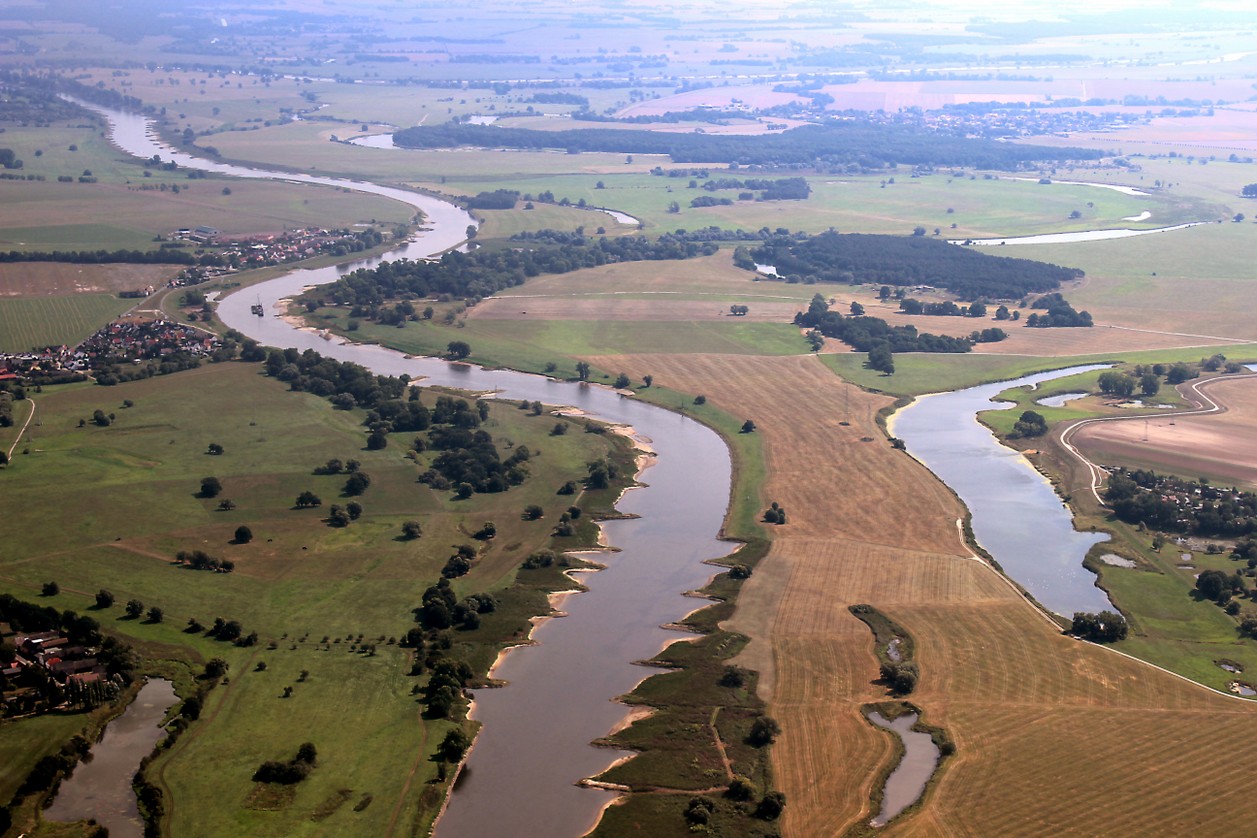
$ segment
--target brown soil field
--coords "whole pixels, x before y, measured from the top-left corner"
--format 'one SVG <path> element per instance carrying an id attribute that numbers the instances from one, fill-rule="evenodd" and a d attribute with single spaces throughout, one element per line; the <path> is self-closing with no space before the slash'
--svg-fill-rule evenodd
<path id="1" fill-rule="evenodd" d="M 1193 152 L 1198 149 L 1252 154 L 1257 148 L 1257 114 L 1239 105 L 1215 109 L 1212 116 L 1158 118 L 1149 125 L 1110 133 L 1076 133 L 1067 138 L 1036 137 L 1033 142 L 1048 145 L 1076 145 L 1110 147 L 1118 143 L 1129 153 L 1151 151 L 1147 146 L 1160 146 Z"/>
<path id="2" fill-rule="evenodd" d="M 648 369 L 663 386 L 706 394 L 713 403 L 756 422 L 769 468 L 763 498 L 783 504 L 790 523 L 772 528 L 773 546 L 744 587 L 729 627 L 753 638 L 739 662 L 761 671 L 761 689 L 783 731 L 772 753 L 777 784 L 789 800 L 781 825 L 788 836 L 838 835 L 871 817 L 869 800 L 874 774 L 891 756 L 891 741 L 860 718 L 859 705 L 883 698 L 870 631 L 846 612 L 849 605 L 868 601 L 902 624 L 914 637 L 922 678 L 912 701 L 954 738 L 958 748 L 919 812 L 885 829 L 888 835 L 1197 834 L 1224 832 L 1233 813 L 1252 808 L 1243 784 L 1225 782 L 1231 769 L 1257 756 L 1257 709 L 1092 645 L 1068 639 L 989 566 L 970 557 L 955 527 L 962 508 L 952 494 L 916 461 L 891 447 L 869 417 L 888 400 L 860 391 L 827 373 L 814 358 L 691 356 L 675 361 L 656 356 L 616 358 L 612 366 L 638 376 Z M 851 427 L 839 426 L 850 394 Z"/>
<path id="3" fill-rule="evenodd" d="M 29 262 L 0 264 L 0 297 L 63 296 L 79 293 L 94 293 L 141 289 L 149 285 L 160 288 L 181 270 L 182 266 L 123 264 L 88 265 Z"/>
<path id="4" fill-rule="evenodd" d="M 1257 378 L 1229 379 L 1221 378 L 1203 385 L 1209 396 L 1226 408 L 1225 412 L 1183 417 L 1157 416 L 1144 421 L 1138 419 L 1093 423 L 1080 428 L 1072 440 L 1087 457 L 1103 464 L 1151 467 L 1190 477 L 1205 476 L 1257 487 L 1257 435 L 1253 431 L 1257 415 Z"/>

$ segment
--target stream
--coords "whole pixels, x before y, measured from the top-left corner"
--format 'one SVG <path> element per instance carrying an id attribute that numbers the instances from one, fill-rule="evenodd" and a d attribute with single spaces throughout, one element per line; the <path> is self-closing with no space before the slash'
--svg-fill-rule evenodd
<path id="1" fill-rule="evenodd" d="M 162 679 L 152 679 L 144 685 L 122 715 L 107 725 L 100 741 L 92 746 L 89 761 L 82 761 L 69 779 L 63 782 L 51 805 L 42 815 L 46 821 L 71 822 L 93 818 L 108 830 L 111 838 L 142 838 L 143 827 L 131 781 L 143 758 L 149 754 L 165 732 L 159 725 L 170 707 L 178 701 L 172 682 Z"/>
<path id="2" fill-rule="evenodd" d="M 421 258 L 459 245 L 472 218 L 457 207 L 428 196 L 369 183 L 248 168 L 207 161 L 173 152 L 156 141 L 144 116 L 90 107 L 108 119 L 115 144 L 144 159 L 158 153 L 182 166 L 241 177 L 282 179 L 343 187 L 400 200 L 425 213 L 425 230 L 409 243 L 377 258 L 315 270 L 298 270 L 223 297 L 216 312 L 225 324 L 268 346 L 312 349 L 327 357 L 360 364 L 381 375 L 407 374 L 425 384 L 496 393 L 497 397 L 573 406 L 601 419 L 630 426 L 658 454 L 642 477 L 650 486 L 628 491 L 617 508 L 641 518 L 604 523 L 605 539 L 619 551 L 597 556 L 607 569 L 580 576 L 589 592 L 567 598 L 562 607 L 568 616 L 543 622 L 532 634 L 537 645 L 505 653 L 492 675 L 510 682 L 507 688 L 476 690 L 472 717 L 483 724 L 435 833 L 439 836 L 504 835 L 578 836 L 589 830 L 617 794 L 574 785 L 631 754 L 590 745 L 626 718 L 628 709 L 614 700 L 653 673 L 632 662 L 649 658 L 683 634 L 662 629 L 704 604 L 683 593 L 702 587 L 717 570 L 703 561 L 729 554 L 731 545 L 716 538 L 728 506 L 732 473 L 728 449 L 716 433 L 688 417 L 621 396 L 609 388 L 508 371 L 494 371 L 428 358 L 413 358 L 379 346 L 326 340 L 315 330 L 295 328 L 277 315 L 281 301 L 310 286 L 331 282 L 346 272 L 388 259 Z M 256 317 L 249 308 L 260 301 L 267 316 Z"/>

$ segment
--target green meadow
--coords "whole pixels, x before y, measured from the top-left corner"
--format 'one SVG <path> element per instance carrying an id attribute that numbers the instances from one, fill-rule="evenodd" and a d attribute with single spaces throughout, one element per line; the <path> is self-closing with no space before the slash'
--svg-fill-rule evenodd
<path id="1" fill-rule="evenodd" d="M 0 299 L 0 352 L 22 352 L 37 347 L 62 344 L 73 346 L 90 336 L 99 328 L 135 305 L 137 300 L 122 299 L 110 294 L 83 294 L 74 296 L 64 296 Z"/>

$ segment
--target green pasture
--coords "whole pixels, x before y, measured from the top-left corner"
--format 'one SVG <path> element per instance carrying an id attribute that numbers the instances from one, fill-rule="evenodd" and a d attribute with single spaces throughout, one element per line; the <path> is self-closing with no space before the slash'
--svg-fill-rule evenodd
<path id="1" fill-rule="evenodd" d="M 308 643 L 295 650 L 282 643 L 277 650 L 258 650 L 232 667 L 230 682 L 211 691 L 200 722 L 155 764 L 150 775 L 167 787 L 173 802 L 169 825 L 173 834 L 285 834 L 290 835 L 387 834 L 396 810 L 402 811 L 401 825 L 413 821 L 421 798 L 429 798 L 437 791 L 428 784 L 436 778 L 436 764 L 428 757 L 452 723 L 420 720 L 420 705 L 409 693 L 417 678 L 407 677 L 407 654 L 394 646 L 384 647 L 373 657 L 343 643 L 322 649 Z M 307 779 L 293 788 L 291 799 L 264 803 L 250 778 L 263 760 L 289 760 L 307 740 L 317 746 L 318 764 Z M 286 686 L 294 688 L 289 698 L 281 697 Z M 303 669 L 310 673 L 305 681 L 298 680 Z M 354 810 L 369 798 L 363 811 Z"/>
<path id="2" fill-rule="evenodd" d="M 637 225 L 622 224 L 606 213 L 590 210 L 546 204 L 534 204 L 533 210 L 525 210 L 521 203 L 515 210 L 477 210 L 476 214 L 483 219 L 478 234 L 481 239 L 508 238 L 517 233 L 549 229 L 571 231 L 583 226 L 586 235 L 593 235 L 601 227 L 609 235 L 623 235 L 637 233 Z"/>
<path id="3" fill-rule="evenodd" d="M 402 327 L 383 326 L 362 321 L 354 339 L 374 341 L 411 354 L 442 355 L 450 341 L 463 341 L 471 344 L 471 361 L 529 371 L 541 371 L 548 362 L 560 363 L 569 358 L 640 353 L 671 354 L 711 353 L 789 355 L 807 351 L 796 327 L 786 323 L 732 322 L 687 322 L 550 320 L 546 321 L 471 319 L 462 327 L 448 326 L 432 321 L 408 322 Z M 348 318 L 344 312 L 322 309 L 311 318 L 311 324 L 341 329 Z"/>
<path id="4" fill-rule="evenodd" d="M 153 778 L 169 791 L 174 831 L 384 834 L 398 806 L 407 825 L 421 809 L 430 818 L 440 800 L 430 755 L 450 723 L 421 721 L 406 657 L 395 641 L 413 625 L 411 612 L 452 551 L 487 520 L 496 522 L 498 537 L 484 545 L 472 572 L 454 582 L 457 595 L 495 590 L 515 604 L 514 574 L 530 551 L 549 544 L 552 525 L 569 505 L 587 499 L 555 495 L 562 482 L 582 476 L 587 461 L 607 456 L 611 438 L 594 434 L 550 435 L 555 423 L 578 424 L 495 401 L 485 427 L 503 449 L 526 444 L 534 453 L 527 482 L 509 491 L 458 501 L 415 482 L 435 451 L 405 457 L 413 434 L 393 434 L 385 450 L 365 451 L 361 411 L 337 411 L 326 401 L 264 377 L 256 364 L 228 363 L 111 387 L 45 387 L 28 445 L 0 475 L 10 493 L 24 501 L 4 517 L 0 591 L 93 615 L 103 627 L 144 649 L 177 649 L 197 661 L 220 655 L 231 664 L 230 682 L 212 691 L 201 720 L 157 766 Z M 278 811 L 260 811 L 249 776 L 264 759 L 287 759 L 307 739 L 319 747 L 319 768 Z M 364 515 L 344 529 L 331 528 L 322 520 L 332 502 L 345 504 L 344 475 L 314 476 L 313 469 L 331 458 L 360 460 L 373 482 L 360 498 Z M 486 618 L 481 632 L 457 634 L 458 655 L 485 666 L 501 644 L 527 627 L 520 602 Z M 192 618 L 207 626 L 219 616 L 260 635 L 258 645 L 244 649 L 184 630 Z M 194 548 L 236 562 L 234 574 L 185 570 L 172 564 L 174 553 Z M 12 740 L 25 748 L 49 747 L 66 731 L 41 721 Z M 164 610 L 163 622 L 128 619 L 122 605 L 132 599 Z M 214 500 L 197 497 L 201 477 L 218 476 L 224 491 Z M 295 496 L 306 489 L 321 496 L 322 508 L 293 510 Z M 401 523 L 419 519 L 425 532 L 415 541 L 402 539 Z M 94 593 L 104 587 L 117 597 L 112 609 L 95 609 Z M 545 510 L 541 521 L 522 521 L 523 508 L 534 503 Z M 108 428 L 89 421 L 96 408 L 115 416 Z M 252 543 L 233 544 L 235 527 L 250 526 Z M 30 767 L 25 761 L 0 781 L 12 784 Z M 40 599 L 39 588 L 56 580 L 60 594 Z M 341 788 L 354 792 L 342 806 L 331 807 Z M 223 497 L 237 504 L 231 512 L 217 510 Z M 205 453 L 210 442 L 224 446 L 221 456 Z M 413 765 L 415 771 L 408 793 L 401 792 Z M 284 686 L 294 686 L 292 698 L 281 698 Z M 545 609 L 543 597 L 528 613 Z"/>
<path id="5" fill-rule="evenodd" d="M 34 763 L 44 756 L 54 753 L 71 737 L 84 731 L 89 726 L 89 718 L 84 715 L 48 715 L 20 721 L 6 720 L 0 723 L 0 795 L 7 803 L 22 784 Z"/>
<path id="6" fill-rule="evenodd" d="M 890 376 L 865 368 L 866 354 L 853 352 L 821 355 L 822 362 L 843 378 L 866 388 L 894 395 L 912 396 L 960 389 L 992 381 L 1010 380 L 1035 372 L 1091 363 L 1120 362 L 1138 364 L 1189 362 L 1220 353 L 1235 361 L 1250 361 L 1257 358 L 1257 344 L 1234 345 L 1123 352 L 1064 357 L 1005 356 L 984 354 L 904 353 L 894 355 L 896 373 Z"/>
<path id="7" fill-rule="evenodd" d="M 73 296 L 37 297 L 0 299 L 0 352 L 22 352 L 38 347 L 63 344 L 74 346 L 130 308 L 138 301 L 122 299 L 110 294 L 84 294 Z"/>

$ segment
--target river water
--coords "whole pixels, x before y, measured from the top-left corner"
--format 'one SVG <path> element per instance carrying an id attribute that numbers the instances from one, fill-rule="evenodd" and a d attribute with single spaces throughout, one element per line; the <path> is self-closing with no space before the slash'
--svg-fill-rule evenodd
<path id="1" fill-rule="evenodd" d="M 1090 365 L 1025 376 L 1016 380 L 987 384 L 952 392 L 924 396 L 890 418 L 890 433 L 904 440 L 909 453 L 924 464 L 957 493 L 972 514 L 972 526 L 976 539 L 1000 564 L 1004 571 L 1051 611 L 1069 617 L 1076 611 L 1096 612 L 1114 608 L 1103 590 L 1095 586 L 1096 576 L 1081 565 L 1089 547 L 1108 538 L 1102 534 L 1078 532 L 1073 528 L 1073 517 L 1048 480 L 1020 453 L 1000 444 L 992 432 L 975 419 L 978 412 L 1002 407 L 990 400 L 1005 389 L 1038 383 L 1105 366 Z"/>
<path id="2" fill-rule="evenodd" d="M 566 617 L 545 622 L 533 634 L 539 645 L 507 653 L 493 674 L 510 682 L 507 688 L 477 691 L 473 717 L 484 724 L 465 765 L 465 774 L 436 830 L 439 836 L 577 836 L 590 829 L 614 794 L 573 785 L 628 754 L 590 746 L 626 717 L 626 708 L 614 701 L 652 672 L 632 663 L 652 656 L 679 635 L 660 626 L 679 620 L 702 603 L 682 594 L 705 584 L 715 570 L 703 560 L 727 555 L 730 545 L 716 539 L 730 498 L 731 464 L 727 447 L 717 434 L 692 419 L 620 395 L 607 388 L 404 355 L 382 347 L 325 340 L 312 330 L 297 330 L 276 315 L 277 303 L 306 287 L 333 281 L 347 270 L 379 263 L 375 258 L 340 267 L 295 271 L 222 298 L 216 311 L 222 322 L 267 345 L 315 350 L 325 356 L 360 364 L 384 376 L 406 374 L 430 384 L 497 393 L 499 397 L 573 406 L 608 421 L 631 425 L 658 455 L 642 477 L 650 486 L 628 492 L 618 507 L 641 518 L 606 523 L 607 540 L 620 551 L 598 557 L 608 568 L 581 577 L 589 592 L 565 600 Z M 381 259 L 419 258 L 460 244 L 471 218 L 460 209 L 430 197 L 378 185 L 252 169 L 204 161 L 159 147 L 143 117 L 95 108 L 109 118 L 115 143 L 136 156 L 173 158 L 182 166 L 244 177 L 266 177 L 341 186 L 401 200 L 425 213 L 426 232 Z M 252 316 L 249 307 L 260 299 L 267 316 Z"/>
<path id="3" fill-rule="evenodd" d="M 912 729 L 918 719 L 917 713 L 908 713 L 897 717 L 893 722 L 875 711 L 868 714 L 869 719 L 876 725 L 887 730 L 900 737 L 904 750 L 900 762 L 886 779 L 881 810 L 870 822 L 870 826 L 881 827 L 919 800 L 936 769 L 940 760 L 940 752 L 929 733 Z"/>
<path id="4" fill-rule="evenodd" d="M 108 724 L 101 739 L 91 750 L 91 760 L 80 763 L 70 778 L 62 784 L 52 804 L 42 815 L 47 821 L 70 822 L 92 818 L 108 829 L 111 838 L 141 838 L 143 830 L 131 781 L 142 759 L 149 754 L 164 734 L 160 724 L 169 708 L 178 700 L 171 682 L 155 678 L 146 683 L 122 715 Z"/>

